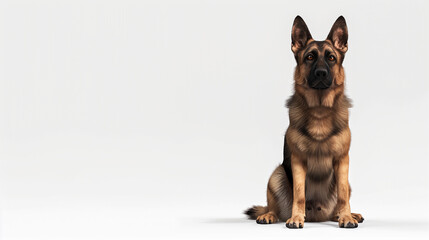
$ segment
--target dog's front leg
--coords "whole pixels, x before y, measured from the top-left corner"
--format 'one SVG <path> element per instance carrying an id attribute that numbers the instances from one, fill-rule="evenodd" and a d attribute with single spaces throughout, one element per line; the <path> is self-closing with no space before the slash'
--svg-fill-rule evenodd
<path id="1" fill-rule="evenodd" d="M 306 164 L 304 160 L 300 158 L 293 154 L 291 156 L 291 164 L 293 180 L 293 197 L 292 214 L 291 218 L 286 221 L 286 226 L 289 228 L 303 228 L 304 224 L 305 216 L 305 188 L 306 168 Z"/>
<path id="2" fill-rule="evenodd" d="M 348 153 L 347 155 L 337 160 L 335 164 L 335 174 L 337 181 L 337 205 L 336 210 L 338 218 L 338 222 L 340 227 L 351 228 L 357 228 L 358 224 L 357 220 L 352 217 L 349 200 L 350 198 L 350 188 L 348 180 L 349 164 L 349 158 Z"/>

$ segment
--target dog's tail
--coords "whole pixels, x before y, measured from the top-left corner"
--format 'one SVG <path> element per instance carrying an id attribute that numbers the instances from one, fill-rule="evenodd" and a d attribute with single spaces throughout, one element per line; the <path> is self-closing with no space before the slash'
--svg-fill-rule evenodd
<path id="1" fill-rule="evenodd" d="M 268 212 L 268 207 L 266 206 L 252 206 L 252 207 L 244 211 L 244 214 L 248 215 L 248 218 L 251 219 L 255 220 L 257 217 Z"/>

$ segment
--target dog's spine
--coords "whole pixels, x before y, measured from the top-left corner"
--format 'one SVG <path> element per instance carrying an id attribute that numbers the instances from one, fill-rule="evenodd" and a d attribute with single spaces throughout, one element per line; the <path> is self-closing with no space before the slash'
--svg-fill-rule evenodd
<path id="1" fill-rule="evenodd" d="M 264 206 L 254 206 L 244 211 L 244 214 L 248 215 L 248 218 L 251 219 L 255 220 L 257 217 L 268 212 L 268 207 Z"/>

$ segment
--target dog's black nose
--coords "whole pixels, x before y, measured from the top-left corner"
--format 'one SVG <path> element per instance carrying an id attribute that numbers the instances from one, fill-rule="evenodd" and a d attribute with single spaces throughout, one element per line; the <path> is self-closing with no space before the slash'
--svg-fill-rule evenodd
<path id="1" fill-rule="evenodd" d="M 327 76 L 328 75 L 328 71 L 326 69 L 320 68 L 315 70 L 315 74 L 317 78 L 323 78 Z"/>

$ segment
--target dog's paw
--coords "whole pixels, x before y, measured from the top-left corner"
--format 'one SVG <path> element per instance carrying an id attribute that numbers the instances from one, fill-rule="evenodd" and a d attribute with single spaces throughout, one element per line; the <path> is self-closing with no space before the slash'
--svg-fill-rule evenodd
<path id="1" fill-rule="evenodd" d="M 363 216 L 361 214 L 357 213 L 351 213 L 352 217 L 359 223 L 362 223 L 364 220 Z"/>
<path id="2" fill-rule="evenodd" d="M 357 220 L 350 214 L 351 215 L 346 215 L 340 216 L 338 220 L 339 226 L 341 228 L 357 228 L 358 226 L 358 220 Z"/>
<path id="3" fill-rule="evenodd" d="M 270 212 L 265 214 L 264 214 L 257 217 L 256 222 L 259 224 L 269 224 L 276 223 L 278 220 L 277 216 L 274 214 Z"/>
<path id="4" fill-rule="evenodd" d="M 299 228 L 303 228 L 304 226 L 304 222 L 305 218 L 304 215 L 297 215 L 293 216 L 286 221 L 286 227 L 289 228 L 295 229 Z"/>

